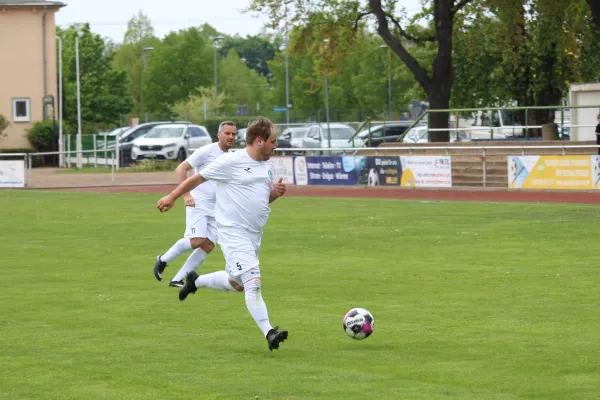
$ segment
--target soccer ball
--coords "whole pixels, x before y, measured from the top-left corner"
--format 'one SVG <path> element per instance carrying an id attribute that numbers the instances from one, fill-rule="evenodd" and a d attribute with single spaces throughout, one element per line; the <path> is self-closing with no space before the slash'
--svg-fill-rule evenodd
<path id="1" fill-rule="evenodd" d="M 371 335 L 374 329 L 374 318 L 370 312 L 362 308 L 353 308 L 344 316 L 343 323 L 343 328 L 347 335 L 352 338 L 358 340 L 364 339 Z"/>

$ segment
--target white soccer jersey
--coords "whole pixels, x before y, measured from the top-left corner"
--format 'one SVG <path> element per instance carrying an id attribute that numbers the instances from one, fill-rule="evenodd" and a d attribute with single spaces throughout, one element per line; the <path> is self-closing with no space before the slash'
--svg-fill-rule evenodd
<path id="1" fill-rule="evenodd" d="M 197 173 L 203 169 L 220 156 L 226 154 L 218 145 L 218 143 L 212 143 L 212 144 L 204 146 L 198 149 L 186 159 L 186 160 L 195 171 L 193 172 Z M 213 215 L 216 189 L 216 182 L 206 182 L 192 190 L 190 193 L 194 199 L 196 206 L 210 211 L 210 215 Z"/>
<path id="2" fill-rule="evenodd" d="M 269 202 L 270 193 L 273 187 L 274 167 L 270 161 L 257 162 L 249 156 L 246 149 L 226 154 L 216 159 L 205 168 L 198 173 L 208 180 L 217 181 L 215 215 L 218 228 L 230 228 L 239 229 L 255 235 L 261 235 L 267 222 L 268 216 L 270 211 Z"/>

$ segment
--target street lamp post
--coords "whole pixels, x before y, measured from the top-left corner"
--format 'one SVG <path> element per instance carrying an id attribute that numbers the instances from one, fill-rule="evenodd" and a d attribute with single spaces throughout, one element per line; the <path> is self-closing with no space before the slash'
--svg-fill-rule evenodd
<path id="1" fill-rule="evenodd" d="M 285 73 L 286 95 L 286 123 L 289 127 L 290 121 L 290 112 L 289 89 L 289 45 L 288 22 L 288 4 L 286 1 L 285 6 Z"/>
<path id="2" fill-rule="evenodd" d="M 77 124 L 78 128 L 76 140 L 77 162 L 77 168 L 82 169 L 82 152 L 81 111 L 81 104 L 80 81 L 80 75 L 79 52 L 79 38 L 78 34 L 75 38 L 76 64 L 76 83 L 77 105 Z"/>
<path id="3" fill-rule="evenodd" d="M 140 102 L 142 106 L 144 113 L 145 122 L 148 122 L 148 114 L 145 109 L 145 105 L 143 103 L 143 86 L 144 76 L 147 70 L 147 53 L 155 49 L 152 47 L 146 47 L 142 49 L 143 63 L 143 71 L 141 80 L 140 93 Z"/>
<path id="4" fill-rule="evenodd" d="M 215 113 L 217 114 L 217 108 L 218 88 L 218 80 L 217 59 L 217 51 L 216 44 L 218 40 L 221 40 L 225 38 L 222 36 L 217 36 L 212 38 L 213 42 L 213 52 L 214 72 L 214 76 L 215 98 Z"/>
<path id="5" fill-rule="evenodd" d="M 381 45 L 380 48 L 384 48 L 388 49 L 388 82 L 388 120 L 392 119 L 391 118 L 392 110 L 392 86 L 391 65 L 391 51 L 388 45 Z"/>
<path id="6" fill-rule="evenodd" d="M 59 120 L 59 137 L 58 141 L 59 149 L 59 167 L 64 167 L 64 155 L 62 152 L 64 151 L 63 138 L 63 117 L 62 92 L 63 88 L 62 53 L 62 38 L 59 36 L 57 36 L 58 46 L 58 71 L 59 77 L 58 88 Z"/>
<path id="7" fill-rule="evenodd" d="M 329 101 L 328 80 L 328 68 L 327 66 L 325 77 L 325 96 L 326 116 L 327 130 L 328 148 L 331 149 L 331 142 L 330 127 L 329 106 Z M 324 39 L 323 42 L 328 44 L 329 43 L 329 39 Z"/>

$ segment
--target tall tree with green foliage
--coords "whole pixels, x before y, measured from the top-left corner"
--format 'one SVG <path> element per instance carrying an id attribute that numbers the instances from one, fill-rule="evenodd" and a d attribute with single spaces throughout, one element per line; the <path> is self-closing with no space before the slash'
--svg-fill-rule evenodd
<path id="1" fill-rule="evenodd" d="M 153 56 L 149 48 L 155 48 L 159 46 L 161 41 L 154 36 L 154 30 L 148 17 L 140 11 L 128 21 L 128 27 L 123 42 L 114 53 L 114 63 L 115 67 L 127 71 L 128 80 L 127 87 L 133 98 L 134 109 L 133 110 L 135 114 L 141 117 L 145 112 L 142 93 L 142 87 L 147 76 L 144 72 L 144 57 L 149 58 Z"/>
<path id="2" fill-rule="evenodd" d="M 248 61 L 241 59 L 233 48 L 220 63 L 219 74 L 219 91 L 224 91 L 229 94 L 226 104 L 226 108 L 222 111 L 234 116 L 237 112 L 238 106 L 246 106 L 249 115 L 260 113 L 271 106 L 271 88 L 266 78 L 255 71 L 255 69 L 247 66 Z"/>
<path id="3" fill-rule="evenodd" d="M 74 24 L 63 30 L 57 27 L 57 36 L 61 37 L 63 42 L 64 100 L 64 118 L 69 126 L 77 127 L 77 108 L 75 42 L 75 38 L 79 36 L 79 52 L 81 95 L 81 110 L 83 129 L 87 131 L 106 129 L 118 125 L 122 114 L 130 112 L 132 106 L 131 97 L 126 86 L 127 76 L 125 71 L 114 68 L 112 64 L 112 54 L 107 54 L 105 50 L 105 43 L 102 37 L 91 32 L 89 24 Z"/>
<path id="4" fill-rule="evenodd" d="M 259 74 L 265 77 L 269 76 L 270 72 L 267 63 L 274 58 L 276 54 L 280 51 L 281 39 L 276 37 L 271 40 L 267 37 L 258 35 L 243 37 L 238 35 L 231 37 L 226 37 L 221 46 L 220 52 L 223 57 L 227 56 L 230 50 L 235 50 L 239 57 L 244 59 L 247 66 L 253 69 Z"/>
<path id="5" fill-rule="evenodd" d="M 432 109 L 449 109 L 453 82 L 452 63 L 453 37 L 455 16 L 473 0 L 425 0 L 423 12 L 409 22 L 404 11 L 396 8 L 396 2 L 383 2 L 379 0 L 369 0 L 365 2 L 354 0 L 340 2 L 336 0 L 317 0 L 309 2 L 302 0 L 291 0 L 283 3 L 278 0 L 252 0 L 249 10 L 262 12 L 269 15 L 273 26 L 278 26 L 285 20 L 284 16 L 291 16 L 292 21 L 307 26 L 312 34 L 316 29 L 322 34 L 332 34 L 328 51 L 336 51 L 345 45 L 336 38 L 347 38 L 346 32 L 355 28 L 368 18 L 375 23 L 377 32 L 382 39 L 408 68 L 423 89 Z M 415 57 L 413 49 L 433 42 L 437 51 L 429 66 L 421 62 Z M 447 129 L 449 124 L 448 113 L 434 113 L 430 119 L 431 128 Z M 449 141 L 448 131 L 434 131 L 431 136 L 431 141 Z M 423 30 L 420 21 L 425 21 L 427 28 Z"/>
<path id="6" fill-rule="evenodd" d="M 214 86 L 214 75 L 212 46 L 198 28 L 190 28 L 168 34 L 154 50 L 148 59 L 148 63 L 143 94 L 148 111 L 166 116 L 170 115 L 170 109 L 176 103 L 187 100 L 190 95 L 197 95 L 200 87 L 207 87 Z"/>

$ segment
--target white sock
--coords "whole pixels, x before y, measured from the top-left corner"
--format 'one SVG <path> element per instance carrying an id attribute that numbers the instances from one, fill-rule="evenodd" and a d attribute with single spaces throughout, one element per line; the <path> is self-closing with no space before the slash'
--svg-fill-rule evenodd
<path id="1" fill-rule="evenodd" d="M 175 243 L 166 253 L 160 256 L 161 261 L 168 263 L 182 254 L 192 249 L 190 241 L 188 238 L 182 238 Z"/>
<path id="2" fill-rule="evenodd" d="M 202 275 L 197 278 L 195 282 L 196 287 L 199 288 L 205 287 L 224 291 L 236 291 L 229 282 L 229 278 L 228 274 L 224 271 L 219 271 L 213 273 Z"/>
<path id="3" fill-rule="evenodd" d="M 207 254 L 202 248 L 196 248 L 190 255 L 187 259 L 184 264 L 174 277 L 173 277 L 172 281 L 179 281 L 184 280 L 189 272 L 197 270 L 207 256 Z"/>
<path id="4" fill-rule="evenodd" d="M 245 286 L 245 299 L 248 310 L 258 325 L 265 337 L 272 328 L 269 319 L 266 304 L 265 304 L 261 294 L 261 284 L 259 278 L 248 282 Z"/>

